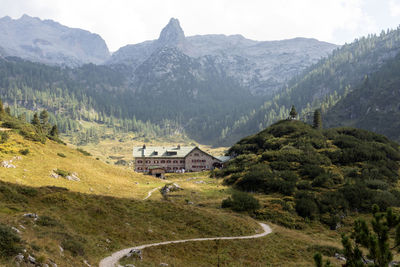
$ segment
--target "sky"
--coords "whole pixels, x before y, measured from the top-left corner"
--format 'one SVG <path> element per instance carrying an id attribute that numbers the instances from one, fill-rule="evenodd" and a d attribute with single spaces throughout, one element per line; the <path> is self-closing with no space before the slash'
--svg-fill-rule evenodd
<path id="1" fill-rule="evenodd" d="M 298 37 L 312 38 L 337 44 L 342 44 L 351 42 L 356 38 L 372 33 L 378 33 L 389 28 L 396 28 L 400 23 L 400 0 L 0 0 L 0 17 L 9 16 L 16 19 L 25 14 L 43 19 L 52 19 L 68 27 L 81 28 L 100 35 L 106 42 L 111 52 L 125 45 L 138 43 L 148 40 L 157 39 L 161 30 L 168 22 L 171 17 L 178 18 L 186 36 L 209 34 L 240 34 L 250 39 L 263 41 L 287 39 Z"/>

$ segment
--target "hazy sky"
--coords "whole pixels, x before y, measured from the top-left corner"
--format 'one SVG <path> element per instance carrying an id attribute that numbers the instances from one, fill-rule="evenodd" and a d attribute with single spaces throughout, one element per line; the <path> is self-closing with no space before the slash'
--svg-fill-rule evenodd
<path id="1" fill-rule="evenodd" d="M 298 37 L 309 37 L 338 44 L 352 41 L 356 38 L 371 33 L 379 33 L 382 29 L 395 28 L 400 24 L 400 0 L 0 0 L 0 17 L 7 16 L 18 19 L 21 15 L 26 14 L 44 19 L 51 19 L 70 27 L 82 28 L 101 35 L 112 52 L 122 46 L 157 38 L 161 30 L 168 22 L 172 16 L 179 19 L 186 36 L 217 33 L 228 34 L 241 34 L 248 38 L 258 40 L 274 40 Z"/>

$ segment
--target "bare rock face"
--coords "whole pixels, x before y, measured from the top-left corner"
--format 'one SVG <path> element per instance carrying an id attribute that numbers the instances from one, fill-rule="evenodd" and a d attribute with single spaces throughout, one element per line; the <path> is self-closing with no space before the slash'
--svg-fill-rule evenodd
<path id="1" fill-rule="evenodd" d="M 9 17 L 4 17 L 0 19 L 0 56 L 17 56 L 31 61 L 57 65 L 64 65 L 73 67 L 88 63 L 100 64 L 104 62 L 109 58 L 110 54 L 105 42 L 99 35 L 91 33 L 85 30 L 69 28 L 51 20 L 43 20 L 25 15 L 20 18 L 15 20 Z"/>
<path id="2" fill-rule="evenodd" d="M 188 57 L 188 65 L 195 61 L 199 67 L 194 71 L 201 72 L 206 76 L 199 75 L 198 79 L 206 79 L 208 72 L 204 70 L 204 62 L 212 66 L 211 70 L 216 70 L 235 80 L 244 88 L 248 89 L 253 95 L 268 94 L 282 87 L 286 82 L 309 66 L 315 63 L 321 58 L 327 56 L 337 45 L 306 38 L 297 38 L 279 41 L 256 41 L 247 39 L 240 35 L 199 35 L 186 37 L 177 19 L 172 18 L 167 25 L 161 32 L 158 39 L 137 44 L 124 46 L 114 53 L 107 64 L 124 64 L 135 68 L 142 68 L 142 64 L 148 64 L 148 59 L 156 57 L 160 50 L 167 48 L 175 48 Z M 176 65 L 176 62 L 165 62 L 165 64 Z M 143 84 L 147 81 L 140 80 L 139 84 Z M 135 82 L 138 78 L 134 74 Z M 168 83 L 169 79 L 163 82 Z M 160 57 L 159 61 L 164 60 Z"/>

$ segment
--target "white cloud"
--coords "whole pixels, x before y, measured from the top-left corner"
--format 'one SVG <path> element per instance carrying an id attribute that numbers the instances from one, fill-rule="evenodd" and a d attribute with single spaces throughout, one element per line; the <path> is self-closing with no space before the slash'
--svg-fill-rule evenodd
<path id="1" fill-rule="evenodd" d="M 390 8 L 390 12 L 392 17 L 395 17 L 400 15 L 400 1 L 390 0 L 389 4 Z"/>
<path id="2" fill-rule="evenodd" d="M 161 30 L 166 24 L 171 16 L 179 19 L 186 35 L 217 33 L 230 34 L 241 34 L 248 38 L 259 40 L 269 40 L 284 39 L 296 37 L 311 37 L 330 42 L 339 43 L 352 40 L 356 37 L 381 30 L 377 27 L 375 18 L 363 10 L 363 1 L 357 0 L 229 0 L 114 0 L 0 0 L 0 16 L 9 15 L 16 18 L 25 13 L 45 19 L 53 19 L 67 26 L 83 28 L 99 34 L 105 39 L 112 52 L 124 45 L 157 38 Z M 391 0 L 389 5 L 394 6 L 391 12 L 395 14 L 400 13 L 400 6 L 398 2 Z"/>

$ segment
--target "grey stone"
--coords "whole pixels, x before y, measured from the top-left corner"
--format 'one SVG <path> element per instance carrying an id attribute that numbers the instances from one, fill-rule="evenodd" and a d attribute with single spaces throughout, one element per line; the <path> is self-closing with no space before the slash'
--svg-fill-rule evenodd
<path id="1" fill-rule="evenodd" d="M 15 227 L 12 227 L 10 228 L 19 234 L 21 233 L 21 231 Z"/>
<path id="2" fill-rule="evenodd" d="M 24 255 L 21 253 L 20 253 L 15 257 L 15 261 L 18 262 L 23 262 L 24 260 Z"/>
<path id="3" fill-rule="evenodd" d="M 142 251 L 139 249 L 133 249 L 125 256 L 130 257 L 138 257 L 141 261 L 142 259 Z"/>
<path id="4" fill-rule="evenodd" d="M 124 46 L 114 53 L 107 64 L 125 64 L 137 69 L 164 48 L 176 50 L 196 63 L 197 68 L 191 69 L 189 73 L 196 73 L 195 77 L 201 79 L 208 73 L 206 66 L 210 63 L 213 69 L 225 74 L 229 77 L 234 79 L 242 86 L 250 89 L 252 94 L 263 94 L 278 90 L 290 79 L 309 66 L 315 63 L 321 58 L 326 56 L 338 46 L 336 45 L 307 38 L 297 38 L 279 41 L 256 41 L 247 39 L 240 35 L 232 35 L 228 36 L 220 34 L 199 35 L 186 37 L 177 19 L 172 18 L 161 32 L 158 39 L 137 44 Z M 137 77 L 137 71 L 133 78 L 135 86 L 153 80 L 145 80 Z M 158 76 L 160 70 L 155 68 L 146 74 L 155 73 L 154 78 L 160 77 L 165 81 L 165 77 Z"/>
<path id="5" fill-rule="evenodd" d="M 25 15 L 20 18 L 15 20 L 8 17 L 0 18 L 0 46 L 3 50 L 2 54 L 5 56 L 17 56 L 31 61 L 40 62 L 48 64 L 65 65 L 73 67 L 88 63 L 101 64 L 109 58 L 110 54 L 105 42 L 99 35 L 80 29 L 69 28 L 51 20 L 43 20 Z"/>
<path id="6" fill-rule="evenodd" d="M 0 162 L 0 166 L 6 168 L 16 168 L 16 166 L 10 163 L 12 163 L 12 160 L 8 160 L 10 161 L 2 161 Z"/>
<path id="7" fill-rule="evenodd" d="M 22 216 L 28 218 L 34 218 L 32 219 L 36 220 L 40 217 L 35 213 L 27 213 Z"/>
<path id="8" fill-rule="evenodd" d="M 67 180 L 74 181 L 80 181 L 80 179 L 77 174 L 78 173 L 72 173 L 72 174 L 65 177 Z"/>
<path id="9" fill-rule="evenodd" d="M 164 186 L 164 187 L 160 189 L 161 194 L 165 196 L 166 195 L 170 192 L 179 191 L 179 190 L 183 190 L 178 184 L 174 183 L 170 184 L 168 184 Z"/>
<path id="10" fill-rule="evenodd" d="M 36 260 L 33 256 L 29 255 L 28 254 L 28 258 L 27 258 L 30 263 L 35 264 L 36 264 Z"/>

